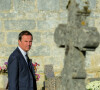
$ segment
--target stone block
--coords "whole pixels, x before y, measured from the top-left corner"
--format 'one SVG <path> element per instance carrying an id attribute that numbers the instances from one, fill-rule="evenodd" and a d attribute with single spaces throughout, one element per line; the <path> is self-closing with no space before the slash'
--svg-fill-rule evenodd
<path id="1" fill-rule="evenodd" d="M 60 0 L 37 0 L 37 6 L 39 10 L 49 11 L 47 10 L 54 11 L 61 9 L 60 8 L 59 3 L 60 5 Z"/>
<path id="2" fill-rule="evenodd" d="M 53 66 L 52 64 L 48 64 L 50 65 L 45 65 L 44 71 L 45 75 L 45 76 L 47 80 L 54 77 L 54 73 Z"/>
<path id="3" fill-rule="evenodd" d="M 56 90 L 55 87 L 55 77 L 53 78 L 54 77 L 50 78 L 47 78 L 49 79 L 45 81 L 45 86 L 46 90 Z"/>
<path id="4" fill-rule="evenodd" d="M 62 90 L 61 87 L 61 77 L 53 77 L 51 78 L 47 78 L 49 79 L 45 81 L 45 89 L 48 90 Z"/>
<path id="5" fill-rule="evenodd" d="M 54 20 L 59 19 L 59 13 L 57 12 L 45 12 L 47 11 L 43 12 L 44 16 L 44 18 L 48 19 L 49 20 Z"/>
<path id="6" fill-rule="evenodd" d="M 96 7 L 96 0 L 88 0 L 89 4 L 89 8 L 91 9 L 95 9 Z M 82 9 L 83 7 L 84 5 L 85 7 L 85 3 L 84 2 L 88 1 L 86 0 L 76 0 L 79 5 L 79 8 Z"/>
<path id="7" fill-rule="evenodd" d="M 4 58 L 0 58 L 0 66 L 3 66 L 6 61 L 7 63 L 8 59 Z"/>
<path id="8" fill-rule="evenodd" d="M 31 30 L 35 28 L 36 26 L 36 24 L 34 20 L 7 20 L 4 22 L 6 30 Z"/>
<path id="9" fill-rule="evenodd" d="M 50 56 L 50 47 L 49 46 L 45 46 L 41 45 L 42 46 L 36 46 L 31 48 L 30 52 L 30 56 Z"/>
<path id="10" fill-rule="evenodd" d="M 7 82 L 8 82 L 8 76 L 7 73 L 0 73 L 0 90 L 6 90 L 6 89 L 3 89 L 3 88 L 6 88 L 7 85 Z M 2 89 L 1 89 L 2 88 Z"/>
<path id="11" fill-rule="evenodd" d="M 7 43 L 10 45 L 18 45 L 18 37 L 19 33 L 17 32 L 8 32 L 7 35 Z"/>
<path id="12" fill-rule="evenodd" d="M 79 89 L 83 90 L 86 90 L 85 83 L 84 79 L 74 79 L 72 80 L 73 82 L 73 87 L 74 89 L 72 90 L 81 90 Z M 71 89 L 70 88 L 70 90 L 71 90 Z"/>
<path id="13" fill-rule="evenodd" d="M 100 78 L 88 78 L 88 81 L 91 82 L 96 81 L 100 81 Z"/>
<path id="14" fill-rule="evenodd" d="M 61 9 L 66 10 L 66 6 L 67 6 L 69 0 L 61 0 L 61 4 L 59 5 L 61 5 Z"/>
<path id="15" fill-rule="evenodd" d="M 56 27 L 58 22 L 57 20 L 48 20 L 44 21 L 46 20 L 42 20 L 37 22 L 37 26 L 39 30 L 46 30 L 46 31 Z"/>
<path id="16" fill-rule="evenodd" d="M 16 47 L 0 47 L 0 56 L 3 57 L 9 57 L 12 52 L 13 52 Z"/>
<path id="17" fill-rule="evenodd" d="M 92 9 L 96 9 L 96 0 L 89 0 L 90 8 Z"/>
<path id="18" fill-rule="evenodd" d="M 13 12 L 11 13 L 0 13 L 0 18 L 5 18 L 6 19 L 10 18 L 14 18 L 17 14 Z"/>
<path id="19" fill-rule="evenodd" d="M 55 72 L 61 72 L 63 65 L 63 61 L 64 57 L 61 57 L 57 56 L 59 57 L 55 57 L 51 55 L 51 57 L 50 58 L 44 57 L 44 62 L 45 60 L 44 65 L 52 64 Z"/>
<path id="20" fill-rule="evenodd" d="M 0 30 L 1 32 L 2 25 L 0 20 Z"/>
<path id="21" fill-rule="evenodd" d="M 58 48 L 53 46 L 51 50 L 51 51 L 50 55 L 56 57 L 58 57 L 59 54 L 59 57 L 64 57 L 65 53 L 64 50 L 66 49 L 62 48 Z"/>
<path id="22" fill-rule="evenodd" d="M 85 66 L 86 69 L 91 67 L 91 56 L 95 55 L 94 54 L 94 51 L 87 51 L 86 53 Z"/>
<path id="23" fill-rule="evenodd" d="M 66 33 L 67 24 L 62 24 L 58 26 L 58 28 L 57 27 L 54 34 L 54 41 L 57 43 L 58 46 L 62 45 L 65 46 L 65 40 L 64 39 L 68 39 L 63 37 L 64 37 L 66 34 L 65 34 Z M 70 32 L 67 32 L 68 34 L 67 37 L 71 36 L 69 35 Z M 67 41 L 68 41 L 68 40 Z M 68 42 L 69 43 L 69 42 Z"/>
<path id="24" fill-rule="evenodd" d="M 92 20 L 89 20 L 89 22 L 88 26 L 91 27 L 95 26 L 95 22 L 93 18 Z"/>
<path id="25" fill-rule="evenodd" d="M 0 0 L 0 11 L 7 11 L 11 9 L 11 0 Z"/>
<path id="26" fill-rule="evenodd" d="M 61 90 L 61 81 L 62 77 L 60 76 L 56 76 L 55 79 L 55 89 L 57 90 Z"/>
<path id="27" fill-rule="evenodd" d="M 3 44 L 4 43 L 5 35 L 3 32 L 0 32 L 0 44 Z"/>
<path id="28" fill-rule="evenodd" d="M 41 33 L 39 32 L 32 32 L 33 38 L 33 43 L 41 43 Z"/>
<path id="29" fill-rule="evenodd" d="M 34 11 L 35 7 L 35 0 L 14 0 L 14 5 L 15 11 L 24 12 L 30 12 Z"/>
<path id="30" fill-rule="evenodd" d="M 52 45 L 54 43 L 54 39 L 53 41 L 54 37 L 52 32 L 45 32 L 43 33 L 42 33 L 41 37 L 42 43 L 49 44 L 47 45 Z"/>
<path id="31" fill-rule="evenodd" d="M 63 18 L 67 19 L 68 17 L 68 12 L 66 11 L 64 11 L 60 13 L 60 18 L 62 19 Z M 66 21 L 67 23 L 67 20 Z"/>

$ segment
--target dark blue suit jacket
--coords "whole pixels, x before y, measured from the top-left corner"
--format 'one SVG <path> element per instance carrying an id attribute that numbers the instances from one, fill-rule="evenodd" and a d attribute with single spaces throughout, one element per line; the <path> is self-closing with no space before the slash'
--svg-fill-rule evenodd
<path id="1" fill-rule="evenodd" d="M 8 60 L 8 79 L 9 85 L 8 90 L 37 90 L 37 87 L 35 78 L 35 74 L 34 67 L 33 68 L 32 63 L 33 62 L 29 61 L 30 70 L 23 56 L 18 47 L 15 49 L 15 50 L 10 56 Z"/>

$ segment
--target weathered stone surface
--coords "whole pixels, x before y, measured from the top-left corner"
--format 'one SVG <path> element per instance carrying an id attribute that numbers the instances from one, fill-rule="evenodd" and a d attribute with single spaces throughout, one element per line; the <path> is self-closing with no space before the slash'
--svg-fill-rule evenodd
<path id="1" fill-rule="evenodd" d="M 56 20 L 48 20 L 44 21 L 46 20 L 42 20 L 37 22 L 37 26 L 39 30 L 46 30 L 46 31 L 51 29 L 55 27 L 56 26 L 57 26 L 58 21 Z"/>
<path id="2" fill-rule="evenodd" d="M 61 90 L 61 81 L 62 77 L 60 76 L 56 76 L 55 79 L 55 89 L 57 90 Z"/>
<path id="3" fill-rule="evenodd" d="M 66 5 L 67 5 L 69 0 L 61 0 L 61 4 L 59 5 L 61 5 L 61 9 L 66 10 Z"/>
<path id="4" fill-rule="evenodd" d="M 59 18 L 59 13 L 55 12 L 51 12 L 53 13 L 45 11 L 42 13 L 44 14 L 44 18 L 51 20 L 55 20 Z"/>
<path id="5" fill-rule="evenodd" d="M 88 0 L 89 8 L 91 9 L 95 9 L 96 7 L 96 0 Z M 84 3 L 88 1 L 86 0 L 77 0 L 75 1 L 79 4 L 79 8 L 82 9 L 85 5 L 87 3 Z"/>
<path id="6" fill-rule="evenodd" d="M 30 12 L 34 11 L 35 5 L 35 0 L 14 0 L 14 7 L 16 11 L 23 12 Z"/>
<path id="7" fill-rule="evenodd" d="M 91 9 L 95 9 L 96 7 L 96 0 L 89 0 L 90 6 Z"/>
<path id="8" fill-rule="evenodd" d="M 16 16 L 17 14 L 13 12 L 14 13 L 0 13 L 0 18 L 3 18 L 7 19 L 8 18 L 12 18 Z"/>
<path id="9" fill-rule="evenodd" d="M 5 26 L 6 30 L 31 30 L 35 28 L 36 26 L 36 24 L 34 20 L 6 20 L 5 22 Z"/>
<path id="10" fill-rule="evenodd" d="M 41 33 L 39 32 L 32 32 L 33 38 L 33 44 L 36 43 L 41 43 Z"/>
<path id="11" fill-rule="evenodd" d="M 69 44 L 71 42 L 71 44 L 73 44 L 73 46 L 77 47 L 81 49 L 82 47 L 97 47 L 99 43 L 99 38 L 100 38 L 99 33 L 97 32 L 97 29 L 95 27 L 88 27 L 88 24 L 89 22 L 87 20 L 86 17 L 88 17 L 90 14 L 91 11 L 90 10 L 88 10 L 88 4 L 83 7 L 84 9 L 81 10 L 78 6 L 75 6 L 74 4 L 68 4 L 67 8 L 68 7 L 68 10 L 69 10 L 69 15 L 68 15 L 68 24 L 65 24 L 65 25 L 63 24 L 63 25 L 59 25 L 56 31 L 55 31 L 55 37 L 56 38 L 55 41 L 58 44 L 58 46 L 63 46 L 65 43 L 66 45 Z M 85 9 L 85 6 L 87 9 Z M 70 39 L 67 38 L 69 37 Z M 70 5 L 70 7 L 68 7 Z M 72 8 L 74 8 L 73 10 Z M 58 33 L 56 34 L 56 32 Z M 83 33 L 82 35 L 81 33 Z M 57 40 L 57 38 L 59 39 Z M 77 8 L 75 9 L 75 8 Z M 63 28 L 61 29 L 61 28 Z M 69 35 L 69 34 L 71 34 Z M 87 2 L 88 3 L 88 2 Z M 77 29 L 78 28 L 78 29 Z M 84 38 L 85 38 L 85 39 Z M 90 39 L 91 38 L 91 39 Z M 83 39 L 84 39 L 84 40 Z M 61 44 L 61 45 L 60 45 Z"/>
<path id="12" fill-rule="evenodd" d="M 45 79 L 44 86 L 44 90 L 55 90 L 55 78 L 54 74 L 53 65 L 51 64 L 47 64 L 49 65 L 45 65 L 44 69 Z"/>
<path id="13" fill-rule="evenodd" d="M 88 25 L 90 27 L 94 27 L 95 26 L 94 19 L 90 19 Z"/>
<path id="14" fill-rule="evenodd" d="M 3 46 L 5 47 L 0 47 L 0 56 L 3 57 L 9 57 L 12 52 L 13 52 L 16 47 L 7 47 Z"/>
<path id="15" fill-rule="evenodd" d="M 73 46 L 78 47 L 81 49 L 83 47 L 97 47 L 99 43 L 99 37 L 100 39 L 99 34 L 100 33 L 98 33 L 96 28 L 92 27 L 86 27 L 77 29 L 77 27 L 73 27 L 69 26 L 72 28 L 68 28 L 70 27 L 66 25 L 59 25 L 56 31 L 55 32 L 55 38 L 56 36 L 55 42 L 59 45 L 57 46 L 61 46 L 65 44 L 67 45 L 68 44 L 71 42 L 72 42 Z M 69 41 L 67 37 L 71 38 L 69 39 Z M 74 32 L 71 31 L 72 29 L 73 31 Z M 85 39 L 85 40 L 82 39 L 86 38 Z M 80 34 L 83 33 L 82 35 Z M 91 37 L 91 41 L 90 39 Z"/>
<path id="16" fill-rule="evenodd" d="M 51 65 L 49 64 L 50 65 L 45 65 L 44 71 L 46 79 L 48 80 L 49 78 L 53 78 L 54 76 L 54 72 L 52 63 Z"/>
<path id="17" fill-rule="evenodd" d="M 6 87 L 8 79 L 7 73 L 2 74 L 1 72 L 0 74 L 0 88 L 2 88 Z M 1 90 L 6 90 L 4 89 L 0 89 Z"/>
<path id="18" fill-rule="evenodd" d="M 59 90 L 80 90 L 81 87 L 81 90 L 86 90 L 85 83 L 86 75 L 84 63 L 85 64 L 84 60 L 85 62 L 86 51 L 91 50 L 95 50 L 95 49 L 99 44 L 99 38 L 100 36 L 96 28 L 94 27 L 88 27 L 88 22 L 87 18 L 90 14 L 90 10 L 89 10 L 87 5 L 85 4 L 89 2 L 85 2 L 82 7 L 80 3 L 80 2 L 83 3 L 83 1 L 77 0 L 79 1 L 73 0 L 69 0 L 67 7 L 67 8 L 69 11 L 68 20 L 68 24 L 65 24 L 59 25 L 54 34 L 55 41 L 57 45 L 63 48 L 65 48 L 65 52 L 64 67 L 61 74 L 62 79 L 61 80 L 61 86 Z"/>
<path id="19" fill-rule="evenodd" d="M 93 11 L 90 15 L 91 18 L 99 19 L 100 18 L 100 14 L 98 13 L 94 13 Z"/>
<path id="20" fill-rule="evenodd" d="M 32 47 L 32 49 L 30 51 L 30 56 L 50 56 L 50 47 L 49 46 L 45 46 L 41 45 L 42 46 Z"/>
<path id="21" fill-rule="evenodd" d="M 57 76 L 58 77 L 47 78 L 49 79 L 45 81 L 45 90 L 62 90 L 61 87 L 61 77 Z"/>
<path id="22" fill-rule="evenodd" d="M 100 81 L 100 78 L 88 78 L 89 83 L 90 82 L 95 81 Z"/>
<path id="23" fill-rule="evenodd" d="M 52 64 L 47 64 L 49 65 L 45 65 L 44 72 L 45 76 L 45 80 L 44 85 L 45 83 L 44 88 L 43 90 L 60 90 L 61 88 L 61 77 L 57 76 L 55 77 L 54 73 L 53 66 Z"/>
<path id="24" fill-rule="evenodd" d="M 1 32 L 2 25 L 0 20 L 0 30 Z"/>
<path id="25" fill-rule="evenodd" d="M 47 45 L 52 45 L 54 41 L 54 37 L 52 32 L 44 32 L 44 34 L 43 32 L 41 36 L 42 42 L 42 43 L 49 44 Z M 44 39 L 45 38 L 47 39 Z"/>
<path id="26" fill-rule="evenodd" d="M 46 11 L 44 10 L 48 11 L 46 10 L 54 11 L 59 10 L 60 6 L 59 7 L 60 1 L 61 0 L 37 0 L 37 5 L 39 10 L 42 10 Z"/>
<path id="27" fill-rule="evenodd" d="M 60 67 L 63 67 L 63 59 L 65 59 L 59 56 L 57 57 L 58 56 L 55 57 L 49 57 L 51 58 L 44 57 L 45 62 L 44 63 L 45 65 L 52 64 L 53 66 L 53 68 L 57 68 L 59 69 L 58 70 L 59 70 L 63 69 Z M 54 70 L 57 72 L 56 70 L 57 70 L 57 69 L 56 69 Z M 54 64 L 54 62 L 55 62 L 55 63 Z M 60 62 L 60 63 L 59 64 L 59 62 Z"/>
<path id="28" fill-rule="evenodd" d="M 18 45 L 18 37 L 19 33 L 17 32 L 8 32 L 7 35 L 7 43 L 10 45 Z"/>
<path id="29" fill-rule="evenodd" d="M 85 66 L 86 70 L 88 68 L 90 68 L 91 64 L 91 56 L 95 53 L 92 51 L 87 51 L 86 53 Z"/>
<path id="30" fill-rule="evenodd" d="M 64 67 L 62 71 L 62 82 L 61 83 L 62 83 L 62 88 L 63 88 L 63 90 L 64 90 L 65 87 L 65 90 L 69 89 L 68 90 L 74 90 L 74 89 L 76 90 L 79 90 L 78 86 L 80 86 L 80 84 L 82 82 L 83 84 L 82 84 L 83 86 L 82 87 L 84 87 L 84 88 L 82 88 L 82 90 L 85 90 L 85 81 L 84 81 L 86 77 L 85 68 L 84 68 L 84 63 L 83 62 L 85 58 L 84 58 L 84 54 L 76 49 L 72 47 L 69 48 L 68 53 L 66 53 L 65 60 L 64 60 Z M 80 83 L 77 83 L 77 85 L 75 86 L 76 87 L 76 89 L 75 88 L 73 89 L 75 83 L 73 82 L 73 79 L 77 80 L 78 81 L 79 80 Z M 82 79 L 81 82 L 80 82 L 80 79 Z M 67 51 L 66 52 L 67 52 Z M 84 82 L 84 83 L 83 82 Z"/>
<path id="31" fill-rule="evenodd" d="M 54 40 L 57 44 L 58 46 L 62 46 L 60 45 L 64 46 L 66 42 L 65 43 L 65 39 L 68 39 L 66 38 L 65 38 L 67 25 L 65 24 L 61 25 L 59 25 L 58 28 L 56 28 L 54 35 Z M 68 32 L 67 36 L 68 35 L 67 37 L 70 37 L 69 32 Z M 67 43 L 69 43 L 68 40 L 67 41 Z"/>
<path id="32" fill-rule="evenodd" d="M 83 88 L 86 88 L 84 87 L 85 85 L 84 80 L 82 79 L 73 79 L 73 81 L 74 85 L 73 83 L 74 90 L 81 90 L 79 89 L 83 90 L 87 90 Z M 70 88 L 70 90 L 71 90 L 71 89 Z"/>
<path id="33" fill-rule="evenodd" d="M 0 66 L 3 66 L 6 61 L 7 63 L 8 59 L 4 58 L 0 58 Z"/>
<path id="34" fill-rule="evenodd" d="M 0 44 L 3 44 L 4 42 L 5 36 L 4 38 L 5 34 L 2 32 L 0 32 Z"/>
<path id="35" fill-rule="evenodd" d="M 6 11 L 11 9 L 11 0 L 0 0 L 0 11 Z"/>
<path id="36" fill-rule="evenodd" d="M 60 13 L 60 18 L 62 18 L 67 19 L 68 17 L 68 12 L 66 11 L 64 11 Z M 66 21 L 67 21 L 67 20 L 66 19 Z"/>
<path id="37" fill-rule="evenodd" d="M 56 90 L 55 87 L 55 77 L 53 78 L 47 78 L 49 79 L 45 81 L 45 86 L 46 90 Z"/>
<path id="38" fill-rule="evenodd" d="M 19 33 L 17 32 L 8 32 L 7 35 L 7 43 L 10 45 L 17 45 L 18 43 L 18 37 Z M 33 39 L 33 44 L 36 43 L 40 43 L 41 41 L 41 33 L 39 32 L 35 32 L 33 33 L 32 31 Z"/>
<path id="39" fill-rule="evenodd" d="M 66 10 L 66 6 L 67 6 L 69 0 L 61 0 L 61 4 L 59 5 L 61 5 L 61 9 Z M 87 1 L 89 1 L 89 8 L 94 9 L 96 8 L 96 0 L 89 0 Z M 79 4 L 79 8 L 82 9 L 85 4 L 83 3 L 86 1 L 88 0 L 86 0 L 77 0 L 75 1 Z"/>
<path id="40" fill-rule="evenodd" d="M 56 57 L 60 57 L 64 56 L 65 55 L 64 50 L 66 49 L 62 48 L 64 49 L 61 48 L 57 49 L 57 47 L 53 47 L 50 51 L 51 51 L 50 54 L 52 56 Z M 59 55 L 60 56 L 58 56 L 58 55 Z M 63 58 L 64 58 L 65 57 L 63 57 Z"/>

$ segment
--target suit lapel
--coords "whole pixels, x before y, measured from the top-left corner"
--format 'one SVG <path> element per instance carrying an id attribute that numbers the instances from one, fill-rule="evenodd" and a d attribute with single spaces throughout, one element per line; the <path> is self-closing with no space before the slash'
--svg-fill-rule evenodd
<path id="1" fill-rule="evenodd" d="M 24 57 L 18 47 L 17 48 L 18 53 L 19 52 L 21 59 L 22 57 L 21 61 L 22 59 L 25 66 L 25 68 L 26 66 L 29 72 L 30 70 L 31 69 L 32 69 L 32 65 L 30 59 L 29 62 L 29 66 L 28 68 L 27 62 L 26 62 Z M 34 70 L 31 70 L 31 74 L 32 72 L 35 77 L 34 73 L 36 72 Z M 29 68 L 30 66 L 30 69 Z"/>
<path id="2" fill-rule="evenodd" d="M 26 64 L 26 67 L 28 67 L 27 62 L 26 62 L 24 57 L 18 47 L 17 48 L 17 52 L 18 50 L 20 57 L 23 59 L 21 59 L 23 62 L 25 66 Z"/>

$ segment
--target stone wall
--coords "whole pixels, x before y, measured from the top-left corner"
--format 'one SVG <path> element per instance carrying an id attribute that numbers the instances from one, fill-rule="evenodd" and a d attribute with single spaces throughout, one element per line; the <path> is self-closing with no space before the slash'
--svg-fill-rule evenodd
<path id="1" fill-rule="evenodd" d="M 68 10 L 66 10 L 66 6 L 68 2 L 68 0 L 0 0 L 0 66 L 2 66 L 4 62 L 8 60 L 8 58 L 11 53 L 17 46 L 18 45 L 17 41 L 18 35 L 22 30 L 28 30 L 32 33 L 34 37 L 32 49 L 30 50 L 29 54 L 32 59 L 33 62 L 36 62 L 40 64 L 40 67 L 38 68 L 38 72 L 41 76 L 40 80 L 36 83 L 38 83 L 38 90 L 43 86 L 44 76 L 44 65 L 49 64 L 53 64 L 54 70 L 56 76 L 59 76 L 61 71 L 63 67 L 64 51 L 64 49 L 62 48 L 58 48 L 55 43 L 54 40 L 54 33 L 55 29 L 60 23 L 65 24 L 67 24 L 67 20 Z M 91 14 L 91 15 L 88 20 L 89 20 L 89 26 L 92 26 L 97 27 L 98 31 L 100 32 L 99 27 L 100 29 L 100 1 L 98 0 L 89 0 L 90 4 L 90 8 L 94 11 Z M 100 58 L 100 54 L 99 52 L 100 48 L 98 48 L 95 52 L 99 54 L 94 54 L 94 51 L 92 55 L 95 59 L 91 59 L 91 52 L 87 52 L 89 53 L 87 57 L 86 64 L 86 68 L 90 68 L 92 65 L 92 64 L 96 65 L 95 60 L 98 60 L 98 62 L 100 61 L 99 56 Z M 86 0 L 75 0 L 80 4 L 80 8 L 82 7 L 83 3 Z M 2 85 L 0 82 L 0 88 L 4 88 L 5 86 L 2 82 Z M 90 72 L 89 76 L 93 76 Z"/>
<path id="2" fill-rule="evenodd" d="M 100 44 L 97 49 L 94 51 L 87 51 L 86 60 L 85 59 L 86 64 L 87 78 L 99 78 L 100 76 L 100 71 L 99 73 L 100 67 Z M 99 23 L 100 19 L 100 5 L 99 7 L 100 1 L 98 0 L 94 0 L 96 1 L 91 0 L 95 3 L 95 8 L 93 8 L 92 12 L 89 18 L 90 23 L 89 26 L 93 26 L 97 28 L 97 29 L 100 34 L 100 21 Z"/>
<path id="3" fill-rule="evenodd" d="M 23 30 L 28 30 L 32 33 L 34 38 L 33 40 L 33 44 L 32 48 L 29 53 L 30 58 L 32 58 L 32 61 L 35 62 L 39 63 L 40 65 L 38 68 L 38 72 L 41 76 L 40 80 L 36 83 L 38 83 L 38 90 L 43 86 L 44 76 L 44 65 L 49 64 L 53 64 L 55 72 L 55 75 L 59 75 L 63 66 L 64 50 L 62 49 L 58 49 L 58 48 L 55 43 L 53 38 L 54 38 L 53 34 L 54 34 L 55 29 L 59 23 L 67 23 L 67 10 L 65 9 L 66 7 L 67 1 L 57 0 L 0 0 L 0 66 L 2 66 L 5 61 L 7 61 L 9 56 L 13 50 L 17 47 L 18 43 L 17 44 L 18 38 L 18 34 Z M 0 88 L 4 88 L 5 87 L 4 81 L 2 74 L 0 80 Z"/>

